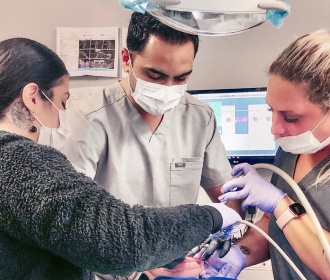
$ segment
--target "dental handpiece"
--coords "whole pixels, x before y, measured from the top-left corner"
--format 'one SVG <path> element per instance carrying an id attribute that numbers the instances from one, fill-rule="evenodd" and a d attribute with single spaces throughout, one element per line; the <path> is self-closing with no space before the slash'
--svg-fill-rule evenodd
<path id="1" fill-rule="evenodd" d="M 204 242 L 190 250 L 187 254 L 186 256 L 189 257 L 191 257 L 195 255 L 199 252 L 200 252 L 202 248 L 206 246 L 212 239 L 211 237 L 208 237 Z"/>

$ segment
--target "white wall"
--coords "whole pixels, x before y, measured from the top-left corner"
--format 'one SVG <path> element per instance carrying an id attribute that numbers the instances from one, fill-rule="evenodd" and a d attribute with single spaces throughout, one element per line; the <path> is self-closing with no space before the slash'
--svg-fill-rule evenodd
<path id="1" fill-rule="evenodd" d="M 284 0 L 291 5 L 291 14 L 284 20 L 284 24 L 279 30 L 275 28 L 268 22 L 260 26 L 243 33 L 225 37 L 212 38 L 208 37 L 202 37 L 201 51 L 196 59 L 195 68 L 190 86 L 194 89 L 231 88 L 242 87 L 253 87 L 266 86 L 267 70 L 271 63 L 283 48 L 299 36 L 320 28 L 326 28 L 330 29 L 330 0 Z"/>
<path id="2" fill-rule="evenodd" d="M 266 72 L 271 62 L 282 49 L 298 36 L 322 28 L 330 28 L 330 0 L 286 0 L 291 6 L 291 15 L 285 19 L 283 27 L 277 30 L 268 22 L 247 32 L 225 37 L 201 37 L 200 50 L 196 58 L 194 69 L 188 89 L 210 89 L 266 86 Z M 91 1 L 81 0 L 1 0 L 0 5 L 1 14 L 0 21 L 0 40 L 17 36 L 22 36 L 37 40 L 55 50 L 56 42 L 56 27 L 103 27 L 108 26 L 127 27 L 131 12 L 120 7 L 117 0 L 95 0 Z M 113 83 L 116 79 L 88 77 L 71 78 L 71 87 L 104 85 Z"/>
<path id="3" fill-rule="evenodd" d="M 95 0 L 91 1 L 83 0 L 0 0 L 0 7 L 1 14 L 0 21 L 0 40 L 18 36 L 30 38 L 38 41 L 46 45 L 55 51 L 56 49 L 56 27 L 127 27 L 132 12 L 119 6 L 118 0 Z M 116 79 L 84 76 L 86 77 L 71 78 L 71 87 L 103 85 L 113 83 Z"/>

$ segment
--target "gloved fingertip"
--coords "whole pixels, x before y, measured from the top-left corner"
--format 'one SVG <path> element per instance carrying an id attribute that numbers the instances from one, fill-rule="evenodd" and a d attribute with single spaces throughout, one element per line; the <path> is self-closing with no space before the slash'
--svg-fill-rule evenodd
<path id="1" fill-rule="evenodd" d="M 219 258 L 223 258 L 229 251 L 231 247 L 231 239 L 227 240 L 222 243 L 222 247 L 219 250 Z"/>
<path id="2" fill-rule="evenodd" d="M 221 196 L 221 198 L 219 195 L 219 199 L 220 203 L 226 204 L 227 203 L 229 199 L 224 195 L 225 196 Z"/>
<path id="3" fill-rule="evenodd" d="M 222 202 L 226 202 L 229 200 L 225 198 L 227 197 L 224 195 L 222 195 L 218 197 L 219 201 Z"/>
<path id="4" fill-rule="evenodd" d="M 238 175 L 242 170 L 243 169 L 239 167 L 235 168 L 235 166 L 232 170 L 231 175 L 234 176 Z"/>
<path id="5" fill-rule="evenodd" d="M 242 204 L 241 207 L 242 210 L 245 211 L 247 210 L 248 206 L 246 204 L 246 206 Z"/>

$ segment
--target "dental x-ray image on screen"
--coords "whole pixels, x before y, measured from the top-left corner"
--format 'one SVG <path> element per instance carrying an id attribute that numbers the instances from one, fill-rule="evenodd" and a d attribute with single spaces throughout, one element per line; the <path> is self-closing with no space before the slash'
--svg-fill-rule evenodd
<path id="1" fill-rule="evenodd" d="M 248 162 L 252 164 L 257 163 L 273 163 L 275 154 L 278 147 L 275 142 L 271 130 L 272 116 L 268 106 L 265 101 L 266 88 L 242 88 L 238 89 L 201 90 L 193 90 L 188 92 L 201 101 L 208 104 L 214 111 L 217 122 L 217 126 L 221 136 L 222 141 L 227 151 L 229 161 L 233 164 L 244 162 Z"/>

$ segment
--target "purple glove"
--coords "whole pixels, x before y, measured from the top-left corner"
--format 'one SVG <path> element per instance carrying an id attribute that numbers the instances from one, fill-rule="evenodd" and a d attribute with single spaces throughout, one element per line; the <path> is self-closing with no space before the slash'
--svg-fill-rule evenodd
<path id="1" fill-rule="evenodd" d="M 235 166 L 232 171 L 232 175 L 235 176 L 243 171 L 245 175 L 235 179 L 230 180 L 224 184 L 221 190 L 224 194 L 219 197 L 219 201 L 225 201 L 233 199 L 244 199 L 241 206 L 242 210 L 246 210 L 248 206 L 255 206 L 264 212 L 272 213 L 280 201 L 286 194 L 264 179 L 260 175 L 252 166 L 246 163 L 242 163 Z"/>
<path id="2" fill-rule="evenodd" d="M 223 223 L 221 228 L 223 229 L 228 227 L 233 224 L 234 224 L 242 219 L 238 213 L 234 210 L 231 208 L 230 208 L 223 203 L 210 203 L 212 204 L 207 204 L 217 209 L 220 213 L 222 215 Z"/>
<path id="3" fill-rule="evenodd" d="M 236 245 L 232 245 L 229 251 L 223 258 L 219 258 L 219 252 L 217 251 L 206 261 L 204 263 L 204 270 L 201 278 L 208 278 L 213 276 L 220 277 L 227 277 L 236 279 L 240 273 L 246 266 L 246 260 L 243 253 L 241 251 Z"/>

